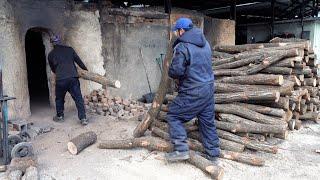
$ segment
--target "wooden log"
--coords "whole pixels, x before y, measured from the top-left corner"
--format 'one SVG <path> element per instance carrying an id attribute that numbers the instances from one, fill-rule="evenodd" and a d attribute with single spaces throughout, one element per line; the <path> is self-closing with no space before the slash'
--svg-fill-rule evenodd
<path id="1" fill-rule="evenodd" d="M 116 80 L 110 80 L 107 78 L 96 73 L 91 72 L 83 70 L 79 68 L 77 68 L 79 77 L 84 79 L 92 81 L 100 84 L 104 86 L 108 86 L 116 88 L 121 88 L 121 84 L 120 81 Z"/>
<path id="2" fill-rule="evenodd" d="M 273 74 L 287 75 L 291 75 L 293 71 L 292 68 L 282 67 L 269 67 L 264 69 L 260 72 L 264 73 Z"/>
<path id="3" fill-rule="evenodd" d="M 295 127 L 293 127 L 297 130 L 301 129 L 302 128 L 302 124 L 301 120 L 297 119 L 295 120 L 296 124 L 295 122 Z"/>
<path id="4" fill-rule="evenodd" d="M 279 102 L 269 101 L 271 102 L 266 101 L 256 102 L 250 101 L 249 103 L 255 104 L 259 104 L 264 105 L 275 108 L 280 108 L 286 110 L 290 110 L 290 102 L 288 97 L 280 97 L 278 101 Z"/>
<path id="5" fill-rule="evenodd" d="M 244 145 L 231 141 L 225 139 L 219 138 L 220 144 L 220 148 L 224 150 L 227 150 L 237 152 L 243 152 L 245 147 Z M 199 132 L 195 131 L 188 133 L 188 137 L 193 138 L 191 139 L 196 139 L 197 141 L 202 142 L 202 138 L 200 136 Z"/>
<path id="6" fill-rule="evenodd" d="M 308 112 L 302 115 L 300 115 L 299 119 L 301 120 L 305 120 L 314 121 L 316 123 L 320 123 L 319 119 L 320 117 L 320 113 L 316 112 Z"/>
<path id="7" fill-rule="evenodd" d="M 316 105 L 320 105 L 320 102 L 319 97 L 312 97 L 310 100 L 311 103 Z"/>
<path id="8" fill-rule="evenodd" d="M 238 152 L 243 152 L 245 147 L 245 146 L 238 143 L 223 139 L 220 139 L 220 148 L 224 150 L 228 150 Z M 166 140 L 170 140 L 170 137 L 168 133 L 168 128 L 162 127 L 160 128 L 156 127 L 152 127 L 152 129 L 151 130 L 153 135 L 160 137 Z M 188 133 L 189 137 L 190 137 L 199 141 L 202 142 L 202 140 L 200 136 L 199 132 L 193 131 L 189 131 Z"/>
<path id="9" fill-rule="evenodd" d="M 145 148 L 152 151 L 156 150 L 158 151 L 171 152 L 173 149 L 173 145 L 168 142 L 159 138 L 153 137 L 142 137 L 138 138 L 135 138 L 123 140 L 114 140 L 104 141 L 100 142 L 98 148 L 103 149 L 130 149 L 140 147 Z M 223 158 L 248 164 L 256 166 L 263 166 L 265 162 L 264 161 L 263 159 L 256 157 L 257 156 L 243 154 L 230 151 L 221 150 L 220 155 L 221 158 Z M 204 149 L 200 143 L 195 144 L 195 142 L 193 141 L 188 141 L 189 146 L 192 150 L 204 152 Z"/>
<path id="10" fill-rule="evenodd" d="M 309 94 L 310 94 L 311 97 L 317 97 L 318 91 L 319 93 L 319 88 L 318 87 L 306 86 L 302 87 L 306 89 L 307 89 Z"/>
<path id="11" fill-rule="evenodd" d="M 285 131 L 284 133 L 280 134 L 274 134 L 274 137 L 286 140 L 287 138 L 288 140 L 289 131 Z"/>
<path id="12" fill-rule="evenodd" d="M 307 64 L 308 66 L 312 67 L 316 67 L 317 65 L 317 61 L 314 59 L 310 59 L 309 57 L 309 60 Z"/>
<path id="13" fill-rule="evenodd" d="M 312 112 L 313 112 L 314 108 L 314 104 L 313 103 L 309 103 L 308 105 L 307 103 L 307 111 Z"/>
<path id="14" fill-rule="evenodd" d="M 286 57 L 293 57 L 298 55 L 298 50 L 296 49 L 292 49 L 284 51 L 279 51 L 279 52 L 271 56 L 266 58 L 260 63 L 249 68 L 251 69 L 247 70 L 247 74 L 254 74 L 268 67 L 277 62 Z"/>
<path id="15" fill-rule="evenodd" d="M 212 162 L 199 155 L 193 151 L 190 151 L 190 159 L 187 161 L 191 164 L 200 169 L 204 172 L 208 174 L 212 179 L 221 180 L 223 179 L 224 172 L 223 168 L 220 167 L 213 164 L 212 163 Z"/>
<path id="16" fill-rule="evenodd" d="M 280 93 L 275 91 L 248 91 L 246 92 L 227 93 L 225 94 L 215 94 L 215 103 L 225 103 L 241 101 L 249 101 L 247 100 L 261 101 L 266 100 L 273 101 L 277 102 L 278 101 L 280 97 Z"/>
<path id="17" fill-rule="evenodd" d="M 218 60 L 213 61 L 212 64 L 214 66 L 216 66 L 228 63 L 234 62 L 236 59 L 233 57 L 228 57 L 230 58 L 226 58 Z"/>
<path id="18" fill-rule="evenodd" d="M 294 60 L 290 58 L 285 58 L 287 59 L 280 60 L 280 61 L 273 64 L 272 66 L 277 67 L 284 67 L 293 68 L 295 64 L 294 65 Z"/>
<path id="19" fill-rule="evenodd" d="M 238 69 L 220 69 L 218 70 L 214 70 L 214 75 L 217 76 L 243 76 L 248 75 L 245 72 L 237 70 Z"/>
<path id="20" fill-rule="evenodd" d="M 304 86 L 311 86 L 315 87 L 317 84 L 316 78 L 305 78 L 304 80 L 304 84 L 303 82 Z"/>
<path id="21" fill-rule="evenodd" d="M 304 62 L 295 62 L 294 67 L 294 68 L 301 69 L 306 68 L 306 63 Z"/>
<path id="22" fill-rule="evenodd" d="M 295 124 L 295 119 L 291 119 L 288 123 L 288 126 L 290 130 L 294 130 Z"/>
<path id="23" fill-rule="evenodd" d="M 256 105 L 244 103 L 235 103 L 235 104 L 240 106 L 245 107 L 252 110 L 266 115 L 270 115 L 278 117 L 283 118 L 286 116 L 286 112 L 282 109 L 278 108 L 273 108 L 265 106 L 260 105 Z"/>
<path id="24" fill-rule="evenodd" d="M 133 135 L 135 137 L 139 137 L 143 136 L 145 132 L 149 127 L 152 123 L 160 109 L 161 105 L 163 102 L 168 88 L 170 83 L 169 81 L 168 70 L 171 63 L 173 54 L 172 47 L 174 39 L 171 39 L 169 44 L 167 48 L 166 56 L 165 56 L 162 74 L 161 80 L 159 86 L 152 103 L 151 107 L 148 111 L 144 118 L 138 125 L 134 130 Z"/>
<path id="25" fill-rule="evenodd" d="M 218 113 L 216 117 L 217 119 L 221 121 L 233 123 L 238 124 L 238 123 L 241 124 L 256 125 L 257 123 L 253 121 L 249 120 L 245 118 L 243 118 L 239 116 L 232 114 Z"/>
<path id="26" fill-rule="evenodd" d="M 97 139 L 97 136 L 95 132 L 91 131 L 88 132 L 84 133 L 83 133 L 75 137 L 68 142 L 67 145 L 68 150 L 71 154 L 76 155 L 82 151 L 82 150 L 95 143 Z"/>
<path id="27" fill-rule="evenodd" d="M 38 164 L 36 159 L 33 157 L 24 157 L 22 158 L 14 158 L 12 159 L 8 168 L 8 171 L 12 171 L 19 170 L 23 172 L 25 172 L 28 167 L 32 166 L 37 167 Z"/>
<path id="28" fill-rule="evenodd" d="M 285 80 L 287 80 L 294 83 L 295 86 L 301 86 L 301 82 L 295 75 L 291 75 L 289 76 L 284 76 Z"/>
<path id="29" fill-rule="evenodd" d="M 262 142 L 266 141 L 266 136 L 265 134 L 261 134 L 247 133 L 236 133 L 236 135 L 246 138 L 250 139 L 250 140 L 258 142 Z"/>
<path id="30" fill-rule="evenodd" d="M 226 77 L 216 80 L 216 82 L 223 83 L 242 84 L 262 85 L 282 85 L 284 81 L 282 75 L 270 75 L 262 74 L 259 74 L 255 75 L 242 76 L 234 77 Z"/>
<path id="31" fill-rule="evenodd" d="M 271 91 L 276 91 L 280 92 L 280 95 L 291 95 L 291 91 L 293 91 L 294 84 L 292 82 L 288 81 L 284 81 L 283 85 L 279 86 L 263 85 L 246 85 L 236 84 L 220 83 L 216 83 L 214 84 L 216 93 L 223 93 L 236 92 L 255 91 L 264 91 L 262 90 Z"/>
<path id="32" fill-rule="evenodd" d="M 305 68 L 301 69 L 293 69 L 293 74 L 302 75 L 309 77 L 312 77 L 312 70 L 306 66 Z"/>
<path id="33" fill-rule="evenodd" d="M 216 58 L 224 59 L 227 58 L 233 58 L 234 56 L 234 55 L 227 53 L 216 51 L 213 52 L 213 57 Z"/>
<path id="34" fill-rule="evenodd" d="M 283 121 L 282 121 L 279 119 L 278 119 L 268 116 L 262 114 L 251 110 L 247 108 L 232 104 L 216 104 L 215 107 L 215 112 L 222 113 L 238 115 L 238 116 L 260 123 L 267 124 L 280 125 L 284 125 L 287 123 Z"/>
<path id="35" fill-rule="evenodd" d="M 169 110 L 168 105 L 163 104 L 162 103 L 161 108 L 160 110 L 166 112 L 170 111 Z"/>
<path id="36" fill-rule="evenodd" d="M 265 47 L 261 44 L 245 44 L 243 45 L 223 45 L 215 46 L 214 49 L 215 51 L 224 52 L 232 54 L 238 53 L 251 50 L 254 49 L 261 49 Z"/>
<path id="37" fill-rule="evenodd" d="M 241 137 L 229 132 L 217 129 L 217 133 L 219 137 L 225 139 L 236 142 L 242 144 L 246 146 L 246 148 L 254 150 L 267 152 L 270 153 L 274 153 L 274 154 L 278 152 L 278 148 L 276 146 L 272 146 L 265 144 L 264 144 L 249 140 L 249 139 Z"/>
<path id="38" fill-rule="evenodd" d="M 236 124 L 227 122 L 217 121 L 216 122 L 216 127 L 219 129 L 235 133 L 237 132 L 254 133 L 269 133 L 280 134 L 285 132 L 287 127 L 288 126 L 282 125 L 274 125 L 258 124 L 258 123 L 254 125 L 244 124 Z"/>
<path id="39" fill-rule="evenodd" d="M 231 69 L 244 66 L 251 64 L 249 63 L 259 62 L 263 60 L 263 56 L 252 56 L 254 57 L 250 57 L 245 59 L 236 60 L 232 62 L 223 64 L 217 66 L 213 66 L 214 71 L 215 70 L 222 69 Z"/>

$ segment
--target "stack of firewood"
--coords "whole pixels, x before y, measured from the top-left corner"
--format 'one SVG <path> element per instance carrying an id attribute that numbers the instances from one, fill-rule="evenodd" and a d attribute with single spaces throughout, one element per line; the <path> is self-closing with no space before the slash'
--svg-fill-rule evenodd
<path id="1" fill-rule="evenodd" d="M 278 147 L 267 143 L 264 139 L 273 137 L 287 139 L 289 129 L 300 129 L 302 120 L 318 121 L 319 99 L 317 70 L 316 57 L 311 49 L 308 41 L 293 39 L 287 40 L 276 38 L 269 43 L 259 44 L 251 44 L 231 46 L 219 46 L 214 48 L 213 65 L 215 76 L 215 107 L 217 132 L 220 139 L 221 153 L 219 157 L 257 166 L 264 166 L 264 160 L 248 152 L 243 153 L 246 149 L 271 153 L 277 153 Z M 169 106 L 177 94 L 168 94 L 171 81 L 167 74 L 172 57 L 172 49 L 168 48 L 163 70 L 162 78 L 154 100 L 150 109 L 144 118 L 135 129 L 133 134 L 135 138 L 121 141 L 108 141 L 100 143 L 100 148 L 115 149 L 141 147 L 151 150 L 166 151 L 172 151 L 166 120 L 166 115 Z M 184 124 L 188 135 L 188 143 L 192 151 L 191 158 L 188 162 L 196 166 L 217 180 L 223 177 L 223 169 L 209 163 L 205 158 L 195 155 L 193 151 L 205 152 L 201 143 L 201 138 L 198 128 L 198 120 L 194 119 Z M 153 136 L 142 137 L 148 128 Z"/>
<path id="2" fill-rule="evenodd" d="M 88 95 L 84 96 L 84 101 L 87 111 L 98 114 L 104 116 L 111 116 L 124 119 L 139 118 L 141 119 L 146 112 L 150 106 L 150 104 L 145 104 L 141 102 L 133 100 L 124 99 L 118 96 L 112 97 L 114 96 L 111 96 L 108 90 L 104 90 L 100 89 L 101 90 L 94 90 Z"/>

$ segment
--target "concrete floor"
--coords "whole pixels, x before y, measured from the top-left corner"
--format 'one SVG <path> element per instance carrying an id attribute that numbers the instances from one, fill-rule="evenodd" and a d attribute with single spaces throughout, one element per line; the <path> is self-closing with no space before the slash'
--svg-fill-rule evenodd
<path id="1" fill-rule="evenodd" d="M 96 132 L 98 136 L 98 141 L 110 139 L 121 139 L 130 138 L 137 121 L 120 121 L 115 119 L 103 117 L 95 115 L 89 115 L 90 123 L 87 127 L 82 127 L 77 120 L 76 112 L 72 112 L 66 113 L 66 121 L 63 123 L 56 123 L 51 120 L 54 113 L 50 108 L 37 108 L 33 113 L 29 120 L 33 122 L 37 126 L 51 125 L 55 129 L 48 133 L 38 136 L 32 141 L 39 164 L 40 174 L 51 176 L 58 180 L 85 180 L 90 179 L 103 180 L 108 179 L 112 180 L 127 179 L 151 179 L 155 180 L 160 179 L 172 180 L 181 179 L 210 179 L 202 171 L 186 163 L 166 164 L 163 158 L 163 153 L 157 152 L 151 152 L 142 149 L 126 150 L 102 150 L 97 148 L 97 144 L 92 145 L 76 156 L 70 154 L 67 150 L 67 145 L 68 140 L 82 132 L 92 130 Z M 225 171 L 224 179 L 241 179 L 246 180 L 259 178 L 259 180 L 270 179 L 320 179 L 320 155 L 314 152 L 315 149 L 320 149 L 320 125 L 311 123 L 307 123 L 303 129 L 291 132 L 287 141 L 278 140 L 271 143 L 279 144 L 280 149 L 278 154 L 270 154 L 257 152 L 253 154 L 266 158 L 266 165 L 263 167 L 255 167 L 227 160 L 221 159 L 221 164 Z"/>

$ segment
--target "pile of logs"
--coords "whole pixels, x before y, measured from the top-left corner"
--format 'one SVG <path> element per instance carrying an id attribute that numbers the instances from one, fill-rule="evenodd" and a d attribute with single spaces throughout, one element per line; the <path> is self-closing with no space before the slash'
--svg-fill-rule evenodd
<path id="1" fill-rule="evenodd" d="M 94 90 L 88 95 L 84 96 L 84 100 L 85 106 L 86 108 L 89 112 L 98 114 L 104 116 L 111 116 L 122 119 L 141 118 L 142 118 L 145 113 L 148 109 L 150 105 L 137 101 L 133 100 L 124 99 L 118 96 L 115 97 L 111 96 L 108 90 L 104 90 L 100 89 L 101 90 Z"/>
<path id="2" fill-rule="evenodd" d="M 260 44 L 251 44 L 231 46 L 219 46 L 214 48 L 213 67 L 215 78 L 215 107 L 217 132 L 220 139 L 221 155 L 219 157 L 256 166 L 264 166 L 264 159 L 252 154 L 250 150 L 277 154 L 278 148 L 266 142 L 266 138 L 275 138 L 287 139 L 289 130 L 301 128 L 301 121 L 310 120 L 318 123 L 320 104 L 318 87 L 320 80 L 317 76 L 316 56 L 313 52 L 308 41 L 293 39 L 288 39 L 275 38 L 268 43 Z M 168 127 L 165 119 L 169 104 L 174 100 L 176 93 L 171 93 L 170 85 L 171 81 L 167 74 L 172 57 L 172 51 L 168 48 L 164 64 L 162 78 L 157 92 L 150 109 L 133 133 L 134 138 L 120 141 L 106 141 L 100 143 L 99 148 L 116 149 L 126 149 L 138 147 L 167 152 L 172 150 L 172 146 L 169 140 Z M 197 124 L 198 119 L 194 119 L 184 125 L 188 134 L 188 143 L 192 151 L 191 156 L 195 155 L 193 151 L 204 152 Z M 207 160 L 200 156 L 187 161 L 216 179 L 222 178 L 223 172 L 222 168 L 211 164 L 207 164 Z M 152 136 L 142 137 L 148 129 L 152 132 Z"/>

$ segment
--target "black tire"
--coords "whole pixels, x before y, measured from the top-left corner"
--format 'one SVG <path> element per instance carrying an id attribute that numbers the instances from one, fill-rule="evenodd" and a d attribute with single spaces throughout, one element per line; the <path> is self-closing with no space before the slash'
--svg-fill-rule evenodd
<path id="1" fill-rule="evenodd" d="M 9 134 L 8 139 L 9 152 L 11 152 L 14 146 L 22 142 L 23 141 L 21 137 L 17 135 L 10 135 Z"/>
<path id="2" fill-rule="evenodd" d="M 33 148 L 31 144 L 31 143 L 26 142 L 22 142 L 14 146 L 11 152 L 11 158 L 18 158 L 27 157 L 31 157 L 35 154 L 33 152 Z"/>

